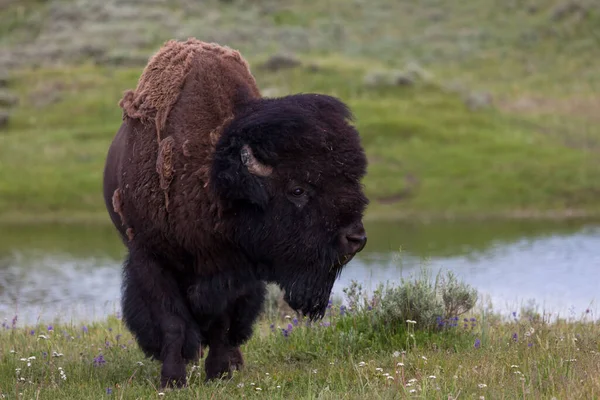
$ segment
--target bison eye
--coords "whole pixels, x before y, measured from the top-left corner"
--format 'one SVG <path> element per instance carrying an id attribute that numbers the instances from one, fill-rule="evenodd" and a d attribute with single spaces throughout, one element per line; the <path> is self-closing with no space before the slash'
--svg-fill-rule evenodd
<path id="1" fill-rule="evenodd" d="M 302 196 L 305 192 L 305 190 L 304 189 L 300 187 L 293 188 L 291 192 L 293 196 L 298 197 Z"/>

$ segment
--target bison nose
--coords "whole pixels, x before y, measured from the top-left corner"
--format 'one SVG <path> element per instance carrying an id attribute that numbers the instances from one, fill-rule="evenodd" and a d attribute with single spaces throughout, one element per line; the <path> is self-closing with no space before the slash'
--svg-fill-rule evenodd
<path id="1" fill-rule="evenodd" d="M 354 233 L 346 235 L 346 239 L 347 241 L 352 254 L 357 253 L 363 250 L 366 244 L 367 240 L 367 236 L 363 233 Z"/>
<path id="2" fill-rule="evenodd" d="M 363 250 L 367 242 L 367 238 L 365 230 L 361 222 L 358 222 L 343 229 L 340 233 L 339 239 L 341 243 L 341 250 L 344 254 L 349 256 L 353 256 L 357 253 Z"/>

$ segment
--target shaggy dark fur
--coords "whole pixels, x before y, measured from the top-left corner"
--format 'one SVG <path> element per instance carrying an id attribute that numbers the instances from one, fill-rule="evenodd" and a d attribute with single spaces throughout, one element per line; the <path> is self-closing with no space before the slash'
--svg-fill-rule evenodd
<path id="1" fill-rule="evenodd" d="M 185 385 L 185 364 L 200 357 L 203 345 L 210 347 L 205 362 L 207 380 L 218 377 L 244 365 L 239 346 L 251 337 L 253 324 L 260 312 L 265 294 L 265 282 L 279 283 L 290 306 L 313 319 L 323 317 L 334 282 L 344 266 L 367 242 L 361 220 L 368 201 L 359 184 L 366 171 L 366 160 L 357 131 L 350 125 L 351 111 L 339 100 L 325 95 L 301 94 L 274 99 L 262 99 L 245 61 L 235 51 L 191 39 L 186 42 L 168 42 L 149 62 L 135 92 L 128 92 L 123 99 L 124 120 L 108 152 L 104 175 L 104 195 L 108 211 L 129 252 L 124 265 L 122 308 L 124 320 L 146 354 L 162 361 L 161 385 Z"/>

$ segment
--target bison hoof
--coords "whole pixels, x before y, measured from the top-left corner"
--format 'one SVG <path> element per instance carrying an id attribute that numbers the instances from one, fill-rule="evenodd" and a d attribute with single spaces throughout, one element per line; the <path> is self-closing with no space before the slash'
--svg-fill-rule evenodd
<path id="1" fill-rule="evenodd" d="M 229 359 L 230 369 L 231 371 L 236 370 L 240 370 L 242 369 L 244 365 L 244 361 L 243 356 L 239 347 L 234 347 L 236 348 L 231 349 L 229 353 Z"/>
<path id="2" fill-rule="evenodd" d="M 209 353 L 205 361 L 206 381 L 217 379 L 232 379 L 233 371 L 240 370 L 244 364 L 243 356 L 238 346 L 234 348 L 230 349 L 223 353 L 218 351 L 209 352 Z"/>
<path id="3" fill-rule="evenodd" d="M 181 388 L 186 386 L 186 373 L 184 364 L 171 365 L 167 364 L 168 365 L 163 365 L 163 369 L 161 372 L 161 388 Z"/>
<path id="4" fill-rule="evenodd" d="M 182 388 L 186 386 L 186 377 L 184 376 L 180 377 L 166 376 L 161 376 L 161 388 Z"/>

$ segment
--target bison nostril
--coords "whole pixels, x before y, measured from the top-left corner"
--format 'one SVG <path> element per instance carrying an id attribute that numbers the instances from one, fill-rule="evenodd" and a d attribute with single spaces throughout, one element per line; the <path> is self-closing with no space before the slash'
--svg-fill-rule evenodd
<path id="1" fill-rule="evenodd" d="M 350 234 L 346 236 L 347 240 L 352 249 L 352 253 L 356 253 L 362 251 L 366 244 L 367 240 L 367 239 L 366 235 L 362 234 Z"/>

